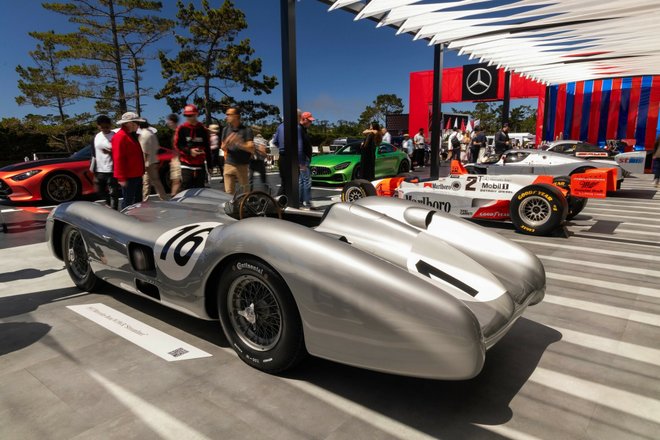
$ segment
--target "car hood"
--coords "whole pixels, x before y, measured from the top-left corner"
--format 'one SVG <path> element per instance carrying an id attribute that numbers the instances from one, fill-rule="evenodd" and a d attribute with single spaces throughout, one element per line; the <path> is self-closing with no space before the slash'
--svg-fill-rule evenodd
<path id="1" fill-rule="evenodd" d="M 16 164 L 10 165 L 0 168 L 0 172 L 14 172 L 38 168 L 41 167 L 59 164 L 78 162 L 88 162 L 88 159 L 82 160 L 78 159 L 66 158 L 59 158 L 55 159 L 47 159 L 34 161 L 22 162 Z"/>
<path id="2" fill-rule="evenodd" d="M 345 162 L 357 163 L 361 158 L 357 155 L 344 155 L 330 154 L 314 156 L 311 161 L 311 166 L 326 166 L 331 167 L 339 164 Z"/>

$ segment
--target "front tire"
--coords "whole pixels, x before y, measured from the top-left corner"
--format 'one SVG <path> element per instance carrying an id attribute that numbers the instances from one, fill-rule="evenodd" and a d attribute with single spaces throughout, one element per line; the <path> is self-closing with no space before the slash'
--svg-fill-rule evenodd
<path id="1" fill-rule="evenodd" d="M 55 173 L 45 178 L 42 184 L 42 198 L 48 202 L 55 204 L 63 203 L 73 200 L 80 195 L 80 185 L 76 177 L 67 173 Z"/>
<path id="2" fill-rule="evenodd" d="M 373 184 L 367 180 L 361 179 L 357 179 L 346 183 L 342 189 L 341 196 L 342 202 L 353 202 L 359 199 L 364 198 L 369 196 L 373 196 L 377 195 L 377 191 Z"/>
<path id="3" fill-rule="evenodd" d="M 511 221 L 519 232 L 526 234 L 538 236 L 547 235 L 557 230 L 565 222 L 568 211 L 568 204 L 566 199 L 558 188 L 547 184 L 537 184 L 528 186 L 523 188 L 515 194 L 511 201 L 510 212 Z"/>
<path id="4" fill-rule="evenodd" d="M 403 159 L 399 165 L 397 175 L 409 173 L 408 172 L 410 171 L 410 165 L 406 159 Z"/>
<path id="5" fill-rule="evenodd" d="M 72 226 L 68 225 L 63 229 L 62 240 L 62 253 L 66 269 L 75 285 L 80 289 L 84 291 L 92 291 L 97 287 L 100 281 L 93 272 L 89 263 L 89 258 L 82 235 L 78 229 Z"/>
<path id="6" fill-rule="evenodd" d="M 271 374 L 280 373 L 297 365 L 306 355 L 301 319 L 295 302 L 283 279 L 270 267 L 256 258 L 246 257 L 235 260 L 224 272 L 217 292 L 219 316 L 225 335 L 241 360 L 252 367 Z"/>

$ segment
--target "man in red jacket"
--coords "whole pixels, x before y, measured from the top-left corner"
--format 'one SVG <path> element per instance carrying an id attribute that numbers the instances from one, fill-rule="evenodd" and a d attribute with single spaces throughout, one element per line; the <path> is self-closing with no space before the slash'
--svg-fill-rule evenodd
<path id="1" fill-rule="evenodd" d="M 121 186 L 123 195 L 123 200 L 121 204 L 121 209 L 141 201 L 142 197 L 142 178 L 145 171 L 143 151 L 138 141 L 136 132 L 139 127 L 139 123 L 146 121 L 134 112 L 127 112 L 122 115 L 121 120 L 116 122 L 122 128 L 112 137 L 112 151 L 114 166 L 114 176 Z"/>
<path id="2" fill-rule="evenodd" d="M 174 137 L 174 145 L 179 155 L 181 164 L 182 182 L 182 189 L 199 188 L 205 187 L 206 179 L 206 162 L 207 154 L 210 159 L 210 138 L 208 130 L 197 120 L 198 112 L 197 108 L 194 104 L 189 104 L 184 107 L 183 113 L 186 119 L 185 122 L 177 127 Z"/>

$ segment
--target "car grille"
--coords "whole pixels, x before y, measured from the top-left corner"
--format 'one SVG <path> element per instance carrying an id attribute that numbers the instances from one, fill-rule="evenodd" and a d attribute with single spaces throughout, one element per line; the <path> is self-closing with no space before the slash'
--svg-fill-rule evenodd
<path id="1" fill-rule="evenodd" d="M 313 166 L 311 168 L 311 174 L 312 176 L 316 176 L 329 175 L 333 173 L 332 169 L 327 167 Z"/>
<path id="2" fill-rule="evenodd" d="M 7 196 L 11 194 L 12 193 L 12 189 L 1 179 L 0 180 L 0 196 Z"/>

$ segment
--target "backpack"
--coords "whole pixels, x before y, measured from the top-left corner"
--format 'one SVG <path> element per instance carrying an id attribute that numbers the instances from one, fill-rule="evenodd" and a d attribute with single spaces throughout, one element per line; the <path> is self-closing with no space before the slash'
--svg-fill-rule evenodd
<path id="1" fill-rule="evenodd" d="M 451 141 L 451 145 L 453 149 L 457 149 L 460 148 L 460 142 L 458 139 L 457 135 L 453 135 L 450 140 Z"/>

